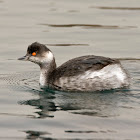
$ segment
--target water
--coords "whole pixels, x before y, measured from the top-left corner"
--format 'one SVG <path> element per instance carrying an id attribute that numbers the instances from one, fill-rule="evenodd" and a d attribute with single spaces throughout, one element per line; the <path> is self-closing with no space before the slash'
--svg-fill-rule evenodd
<path id="1" fill-rule="evenodd" d="M 61 0 L 29 0 L 20 1 L 22 0 L 0 0 L 0 58 L 0 135 L 0 139 L 43 139 L 64 140 L 68 139 L 89 140 L 89 139 L 112 140 L 140 139 L 140 64 L 139 56 L 140 52 L 140 41 L 139 37 L 140 31 L 140 0 L 120 0 L 116 1 L 110 0 L 79 0 L 75 1 Z M 25 54 L 28 45 L 36 41 L 46 44 L 53 52 L 56 58 L 57 65 L 59 65 L 71 58 L 78 56 L 90 54 L 106 56 L 116 58 L 120 58 L 123 66 L 127 69 L 131 76 L 132 82 L 130 89 L 109 91 L 90 93 L 70 93 L 46 91 L 42 91 L 39 87 L 38 83 L 39 75 L 39 67 L 36 65 L 29 62 L 25 62 L 17 61 L 17 58 Z"/>

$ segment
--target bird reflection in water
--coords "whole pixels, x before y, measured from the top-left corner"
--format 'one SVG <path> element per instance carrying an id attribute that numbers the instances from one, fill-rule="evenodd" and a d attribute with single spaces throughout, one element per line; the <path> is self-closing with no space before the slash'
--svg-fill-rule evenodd
<path id="1" fill-rule="evenodd" d="M 42 138 L 42 135 L 51 135 L 51 134 L 47 132 L 35 131 L 24 131 L 27 135 L 27 137 L 25 138 L 30 139 L 35 139 Z"/>
<path id="2" fill-rule="evenodd" d="M 25 101 L 21 101 L 20 104 L 23 104 L 33 106 L 40 110 L 40 111 L 33 113 L 36 113 L 38 117 L 34 117 L 37 118 L 44 118 L 49 117 L 53 118 L 54 116 L 54 112 L 59 111 L 66 111 L 70 113 L 84 115 L 100 117 L 107 117 L 118 116 L 119 114 L 118 108 L 120 100 L 125 99 L 122 97 L 127 95 L 123 94 L 126 91 L 118 90 L 119 91 L 113 90 L 100 92 L 88 93 L 69 93 L 56 91 L 44 90 L 42 91 L 35 91 L 39 96 L 39 98 L 37 99 L 33 99 Z M 127 101 L 126 97 L 125 98 Z"/>
<path id="3" fill-rule="evenodd" d="M 41 91 L 37 90 L 33 90 L 30 92 L 35 92 L 36 95 L 36 92 L 39 96 L 39 98 L 37 99 L 33 99 L 24 101 L 20 101 L 19 104 L 29 105 L 32 106 L 37 107 L 35 108 L 41 111 L 33 112 L 37 114 L 37 117 L 35 116 L 33 117 L 37 118 L 44 118 L 48 117 L 53 118 L 54 116 L 55 115 L 51 114 L 57 110 L 57 106 L 56 106 L 54 101 L 52 101 L 56 98 L 54 93 L 53 92 L 49 92 L 46 90 L 43 91 L 39 90 Z"/>

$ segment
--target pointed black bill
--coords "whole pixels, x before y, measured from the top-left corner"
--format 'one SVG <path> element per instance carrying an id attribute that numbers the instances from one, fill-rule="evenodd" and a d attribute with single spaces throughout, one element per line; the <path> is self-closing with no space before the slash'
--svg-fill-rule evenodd
<path id="1" fill-rule="evenodd" d="M 26 56 L 24 56 L 20 58 L 17 59 L 19 60 L 28 60 L 28 56 L 24 55 Z"/>

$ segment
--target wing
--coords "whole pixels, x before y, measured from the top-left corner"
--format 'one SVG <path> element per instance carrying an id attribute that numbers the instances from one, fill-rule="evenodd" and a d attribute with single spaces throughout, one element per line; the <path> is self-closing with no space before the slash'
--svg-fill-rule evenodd
<path id="1" fill-rule="evenodd" d="M 105 57 L 90 55 L 88 56 L 84 56 L 75 58 L 68 61 L 63 64 L 56 69 L 55 74 L 56 77 L 55 78 L 63 77 L 67 76 L 66 77 L 74 76 L 84 73 L 86 71 L 91 69 L 93 71 L 99 70 L 108 65 L 112 64 L 121 63 L 118 60 Z"/>

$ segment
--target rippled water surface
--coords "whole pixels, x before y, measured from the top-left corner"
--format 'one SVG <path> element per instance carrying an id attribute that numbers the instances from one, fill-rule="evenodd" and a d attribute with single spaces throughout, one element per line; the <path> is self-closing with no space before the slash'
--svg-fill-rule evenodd
<path id="1" fill-rule="evenodd" d="M 140 15 L 140 0 L 116 0 L 118 1 L 110 0 L 44 0 L 0 0 L 0 87 L 0 139 L 14 139 L 24 139 L 63 140 L 69 139 L 72 140 L 88 140 L 92 139 L 99 140 L 127 140 L 140 139 Z M 46 44 L 53 52 L 56 58 L 57 65 L 59 65 L 71 58 L 78 56 L 90 54 L 107 56 L 120 59 L 122 64 L 130 74 L 132 80 L 130 89 L 106 91 L 102 92 L 86 93 L 68 93 L 56 91 L 44 91 L 40 89 L 38 84 L 39 74 L 39 67 L 29 62 L 16 61 L 18 57 L 25 55 L 26 51 L 28 45 L 36 41 Z"/>

